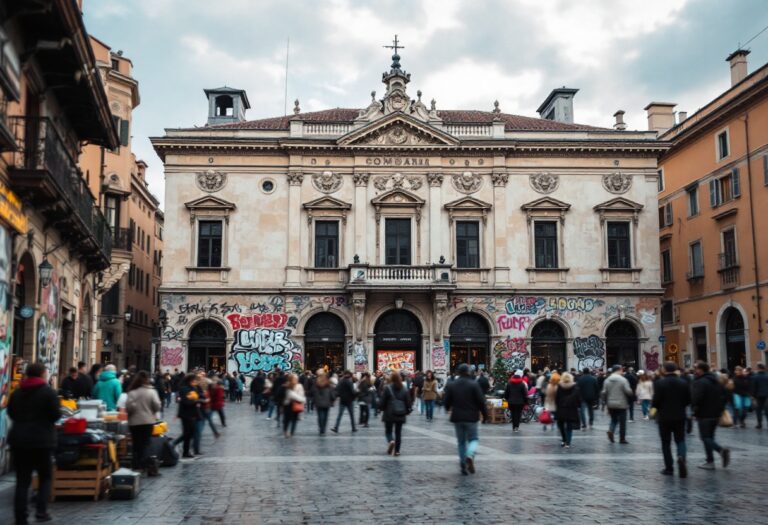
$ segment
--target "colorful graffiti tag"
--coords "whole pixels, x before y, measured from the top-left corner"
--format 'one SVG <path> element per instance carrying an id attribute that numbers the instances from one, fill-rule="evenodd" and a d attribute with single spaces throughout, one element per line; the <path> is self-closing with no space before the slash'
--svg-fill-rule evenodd
<path id="1" fill-rule="evenodd" d="M 236 364 L 238 372 L 248 375 L 253 375 L 259 371 L 268 372 L 276 367 L 283 370 L 288 370 L 301 368 L 302 357 L 301 349 L 289 336 L 290 330 L 279 329 L 257 328 L 259 329 L 240 330 L 236 331 L 230 355 Z"/>
<path id="2" fill-rule="evenodd" d="M 355 372 L 365 372 L 368 368 L 368 357 L 367 352 L 365 346 L 363 342 L 355 342 L 353 346 L 353 351 Z"/>
<path id="3" fill-rule="evenodd" d="M 515 314 L 532 315 L 543 312 L 564 312 L 569 311 L 590 312 L 596 308 L 603 305 L 604 301 L 590 297 L 572 296 L 574 297 L 554 297 L 514 296 L 507 301 L 505 305 L 506 312 L 511 315 Z"/>
<path id="4" fill-rule="evenodd" d="M 573 340 L 574 355 L 577 357 L 577 369 L 582 371 L 585 367 L 593 370 L 598 369 L 603 369 L 605 366 L 605 347 L 601 338 L 595 335 L 591 335 L 584 338 L 578 337 Z"/>
<path id="5" fill-rule="evenodd" d="M 508 336 L 505 340 L 498 341 L 494 346 L 494 350 L 497 355 L 497 358 L 501 360 L 507 372 L 510 373 L 518 369 L 524 369 L 529 355 L 526 342 L 524 338 L 513 338 Z"/>
<path id="6" fill-rule="evenodd" d="M 432 369 L 434 374 L 444 375 L 447 371 L 446 349 L 444 344 L 435 344 L 432 348 L 431 353 L 431 357 Z"/>
<path id="7" fill-rule="evenodd" d="M 183 363 L 184 355 L 182 346 L 174 346 L 170 347 L 162 346 L 160 354 L 160 368 L 169 367 L 181 367 Z"/>
<path id="8" fill-rule="evenodd" d="M 58 374 L 60 334 L 61 326 L 59 276 L 54 271 L 50 284 L 41 290 L 41 314 L 38 320 L 37 331 L 37 359 L 48 367 L 50 378 L 56 378 Z"/>
<path id="9" fill-rule="evenodd" d="M 387 371 L 399 370 L 413 373 L 415 369 L 415 352 L 411 351 L 379 351 L 377 354 L 377 360 L 378 370 Z"/>
<path id="10" fill-rule="evenodd" d="M 10 388 L 11 371 L 12 367 L 11 358 L 12 316 L 10 300 L 11 269 L 11 242 L 7 230 L 0 228 L 0 474 L 5 471 L 7 461 L 6 452 L 6 443 L 8 427 L 6 410 Z"/>

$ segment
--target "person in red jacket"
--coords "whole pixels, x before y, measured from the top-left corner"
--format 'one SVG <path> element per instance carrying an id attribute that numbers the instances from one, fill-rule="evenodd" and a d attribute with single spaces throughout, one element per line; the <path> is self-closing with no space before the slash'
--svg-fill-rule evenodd
<path id="1" fill-rule="evenodd" d="M 226 422 L 224 409 L 226 393 L 220 378 L 216 378 L 215 382 L 212 385 L 210 391 L 210 406 L 212 411 L 218 413 L 222 426 L 226 428 Z"/>
<path id="2" fill-rule="evenodd" d="M 511 416 L 513 428 L 513 432 L 518 432 L 523 408 L 527 401 L 528 386 L 524 379 L 522 370 L 517 370 L 510 379 L 505 389 L 504 398 L 507 401 Z"/>

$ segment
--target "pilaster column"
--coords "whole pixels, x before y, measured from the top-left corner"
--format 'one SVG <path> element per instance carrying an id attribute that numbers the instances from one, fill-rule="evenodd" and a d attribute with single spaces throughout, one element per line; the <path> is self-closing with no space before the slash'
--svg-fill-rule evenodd
<path id="1" fill-rule="evenodd" d="M 353 173 L 353 181 L 355 185 L 354 208 L 354 232 L 353 253 L 359 256 L 361 262 L 370 263 L 367 254 L 367 229 L 366 214 L 368 202 L 367 201 L 367 188 L 370 176 L 368 173 Z M 373 261 L 374 265 L 377 262 Z"/>
<path id="2" fill-rule="evenodd" d="M 288 221 L 287 256 L 286 277 L 285 286 L 300 286 L 301 282 L 301 231 L 302 227 L 301 222 L 301 187 L 304 176 L 299 170 L 289 169 L 287 177 L 289 185 L 288 206 Z"/>
<path id="3" fill-rule="evenodd" d="M 364 324 L 366 301 L 366 294 L 363 292 L 354 292 L 352 300 L 353 310 L 353 340 L 356 342 L 364 342 L 366 336 Z"/>
<path id="4" fill-rule="evenodd" d="M 508 240 L 507 227 L 507 219 L 508 213 L 506 199 L 506 188 L 509 176 L 505 169 L 495 167 L 491 175 L 493 185 L 494 205 L 494 248 L 492 256 L 494 267 L 494 284 L 498 286 L 509 285 L 510 280 L 507 249 Z"/>
<path id="5" fill-rule="evenodd" d="M 442 255 L 449 261 L 453 259 L 452 254 L 443 254 L 442 239 L 441 235 L 444 230 L 440 225 L 442 201 L 441 196 L 441 188 L 444 177 L 442 173 L 428 173 L 427 178 L 430 186 L 429 193 L 429 258 L 428 263 L 436 263 Z"/>
<path id="6" fill-rule="evenodd" d="M 447 310 L 448 302 L 447 293 L 443 292 L 439 293 L 436 293 L 434 299 L 433 311 L 434 317 L 434 330 L 433 337 L 434 341 L 442 341 L 443 335 L 443 321 Z"/>

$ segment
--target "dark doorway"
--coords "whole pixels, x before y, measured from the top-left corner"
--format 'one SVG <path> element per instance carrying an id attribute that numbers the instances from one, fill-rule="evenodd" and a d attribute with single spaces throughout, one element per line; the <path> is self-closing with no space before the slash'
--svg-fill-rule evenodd
<path id="1" fill-rule="evenodd" d="M 412 372 L 417 369 L 421 369 L 421 324 L 413 314 L 404 310 L 393 310 L 384 314 L 377 322 L 374 329 L 375 334 L 375 349 L 374 356 L 376 370 L 401 370 Z"/>
<path id="2" fill-rule="evenodd" d="M 346 329 L 343 322 L 338 316 L 328 313 L 318 313 L 309 319 L 304 329 L 305 337 L 305 369 L 315 371 L 320 368 L 324 368 L 329 371 L 344 370 L 344 346 Z"/>
<path id="3" fill-rule="evenodd" d="M 729 307 L 724 314 L 725 322 L 727 368 L 732 371 L 737 366 L 746 367 L 746 350 L 745 327 L 744 321 L 740 312 L 735 308 Z"/>
<path id="4" fill-rule="evenodd" d="M 449 327 L 450 343 L 450 371 L 455 371 L 458 366 L 463 363 L 471 364 L 477 370 L 487 370 L 489 365 L 489 345 L 490 337 L 488 325 L 480 315 L 471 313 L 463 313 L 455 318 Z"/>
<path id="5" fill-rule="evenodd" d="M 709 363 L 709 358 L 707 346 L 707 328 L 703 326 L 701 327 L 694 327 L 692 331 L 693 342 L 695 353 L 695 359 Z"/>
<path id="6" fill-rule="evenodd" d="M 606 351 L 607 363 L 608 367 L 619 364 L 625 367 L 631 367 L 637 370 L 639 363 L 639 342 L 636 328 L 629 321 L 615 321 L 606 329 Z"/>
<path id="7" fill-rule="evenodd" d="M 192 370 L 198 368 L 202 368 L 207 371 L 214 370 L 226 371 L 226 334 L 224 328 L 218 323 L 211 321 L 202 321 L 193 327 L 190 335 L 188 347 L 189 347 L 187 369 Z"/>
<path id="8" fill-rule="evenodd" d="M 14 301 L 14 319 L 12 339 L 13 356 L 32 362 L 34 350 L 34 316 L 36 300 L 36 268 L 31 255 L 27 252 L 21 257 L 16 276 L 16 283 Z"/>
<path id="9" fill-rule="evenodd" d="M 531 350 L 531 366 L 533 371 L 537 372 L 546 368 L 553 370 L 566 368 L 566 341 L 563 329 L 559 324 L 553 321 L 543 321 L 535 326 L 532 331 Z"/>

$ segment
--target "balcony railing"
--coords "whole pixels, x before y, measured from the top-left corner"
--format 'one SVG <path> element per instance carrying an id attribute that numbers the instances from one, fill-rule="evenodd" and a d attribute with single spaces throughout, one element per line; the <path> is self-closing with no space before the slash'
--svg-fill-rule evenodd
<path id="1" fill-rule="evenodd" d="M 430 287 L 435 286 L 439 287 L 448 286 L 453 286 L 452 269 L 450 265 L 440 264 L 410 266 L 412 265 L 382 265 L 352 264 L 349 268 L 349 284 L 353 286 L 359 285 L 421 287 L 425 286 Z"/>
<path id="2" fill-rule="evenodd" d="M 132 251 L 133 235 L 132 231 L 128 228 L 117 228 L 113 233 L 112 239 L 113 241 L 113 249 L 118 249 L 126 251 Z"/>
<path id="3" fill-rule="evenodd" d="M 13 155 L 13 162 L 9 170 L 12 185 L 34 205 L 44 204 L 50 219 L 64 237 L 73 242 L 94 270 L 106 268 L 109 264 L 112 246 L 112 232 L 97 205 L 76 163 L 77 143 L 65 140 L 60 134 L 50 119 L 14 116 L 9 118 L 18 149 Z"/>
<path id="4" fill-rule="evenodd" d="M 718 269 L 718 273 L 720 274 L 721 286 L 723 288 L 731 288 L 737 286 L 739 282 L 739 268 L 740 268 L 736 254 L 732 252 L 725 252 L 718 255 L 719 264 Z"/>

